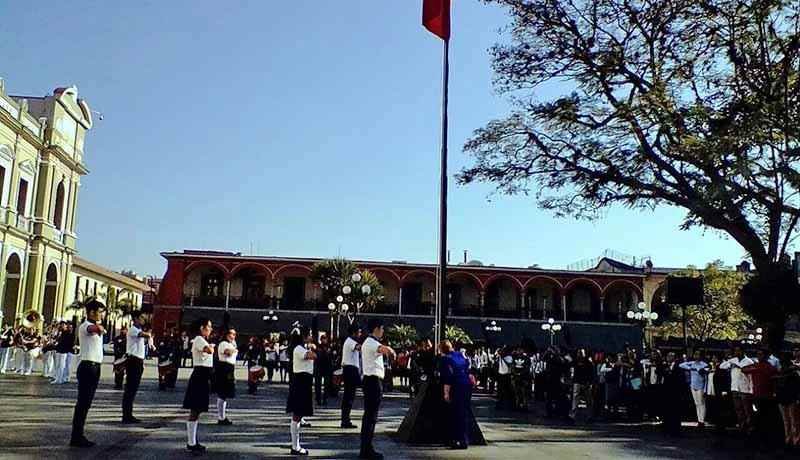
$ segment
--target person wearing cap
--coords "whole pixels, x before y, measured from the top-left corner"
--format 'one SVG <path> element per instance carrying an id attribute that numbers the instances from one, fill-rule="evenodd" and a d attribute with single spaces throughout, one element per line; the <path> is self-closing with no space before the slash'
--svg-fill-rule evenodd
<path id="1" fill-rule="evenodd" d="M 362 418 L 361 435 L 361 445 L 359 458 L 374 459 L 382 459 L 383 455 L 375 451 L 373 444 L 375 426 L 377 422 L 382 395 L 382 381 L 384 377 L 384 357 L 394 359 L 395 353 L 392 348 L 381 344 L 384 333 L 384 328 L 382 320 L 378 318 L 371 318 L 368 324 L 370 334 L 361 346 L 363 369 L 363 381 L 362 385 L 364 397 L 364 410 Z"/>
<path id="2" fill-rule="evenodd" d="M 103 336 L 106 332 L 101 324 L 105 310 L 105 304 L 96 300 L 92 300 L 85 305 L 87 319 L 78 327 L 78 334 L 80 347 L 79 364 L 77 369 L 78 395 L 73 417 L 70 446 L 82 448 L 92 447 L 94 443 L 88 440 L 84 434 L 85 422 L 95 394 L 100 377 L 101 366 L 103 359 Z"/>

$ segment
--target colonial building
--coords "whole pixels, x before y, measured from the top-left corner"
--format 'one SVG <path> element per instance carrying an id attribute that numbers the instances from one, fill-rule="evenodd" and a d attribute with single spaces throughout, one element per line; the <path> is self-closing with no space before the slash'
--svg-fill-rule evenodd
<path id="1" fill-rule="evenodd" d="M 648 309 L 661 303 L 659 291 L 669 269 L 655 269 L 650 265 L 634 266 L 603 257 L 587 270 L 562 270 L 485 266 L 476 262 L 451 266 L 448 270 L 448 316 L 450 321 L 466 329 L 474 337 L 510 343 L 523 339 L 546 340 L 541 324 L 550 318 L 564 325 L 560 339 L 572 345 L 601 346 L 610 349 L 620 348 L 626 343 L 640 344 L 642 339 L 642 324 L 632 324 L 627 318 L 627 311 L 636 309 L 641 301 Z M 320 259 L 246 256 L 236 253 L 207 251 L 162 252 L 167 262 L 167 270 L 160 287 L 154 311 L 154 329 L 158 331 L 183 324 L 199 316 L 207 316 L 220 321 L 226 310 L 235 326 L 247 334 L 263 333 L 265 326 L 261 319 L 264 311 L 273 310 L 279 318 L 277 327 L 286 328 L 295 320 L 328 324 L 327 299 L 322 299 L 322 290 L 310 278 L 311 267 Z M 420 332 L 432 329 L 435 294 L 436 265 L 401 262 L 354 261 L 360 268 L 369 270 L 377 276 L 384 288 L 384 298 L 370 315 L 384 315 L 388 322 L 414 323 Z M 485 327 L 490 320 L 502 329 L 501 335 Z"/>
<path id="2" fill-rule="evenodd" d="M 88 173 L 84 161 L 84 140 L 86 133 L 92 126 L 92 113 L 86 102 L 79 98 L 76 87 L 58 88 L 46 97 L 8 96 L 0 78 L 0 243 L 0 300 L 4 322 L 11 322 L 30 309 L 38 310 L 46 321 L 61 316 L 64 304 L 72 299 L 66 279 L 70 273 L 76 251 L 76 208 L 81 176 Z"/>
<path id="3" fill-rule="evenodd" d="M 118 307 L 126 307 L 130 309 L 138 309 L 142 308 L 145 296 L 151 295 L 151 289 L 145 281 L 136 277 L 119 273 L 88 261 L 78 256 L 74 256 L 72 267 L 67 285 L 71 288 L 66 304 L 69 305 L 76 301 L 84 299 L 88 296 L 100 298 L 109 308 L 113 316 Z"/>

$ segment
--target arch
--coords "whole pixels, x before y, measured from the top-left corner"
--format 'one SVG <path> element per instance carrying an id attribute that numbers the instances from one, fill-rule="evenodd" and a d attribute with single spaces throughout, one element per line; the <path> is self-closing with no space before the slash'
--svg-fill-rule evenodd
<path id="1" fill-rule="evenodd" d="M 270 278 L 274 277 L 272 270 L 265 265 L 259 263 L 253 262 L 243 262 L 236 265 L 230 272 L 230 277 L 232 278 L 236 276 L 238 272 L 246 268 L 254 268 L 262 272 Z"/>
<path id="2" fill-rule="evenodd" d="M 225 266 L 220 263 L 216 261 L 210 260 L 200 260 L 198 261 L 194 261 L 188 264 L 184 270 L 184 274 L 187 274 L 199 267 L 206 266 L 212 266 L 217 268 L 221 270 L 223 274 L 226 279 L 230 277 L 229 271 Z"/>
<path id="3" fill-rule="evenodd" d="M 436 273 L 432 271 L 428 270 L 420 269 L 414 269 L 404 274 L 401 278 L 401 283 L 404 282 L 413 275 L 420 274 L 426 274 L 436 278 Z"/>
<path id="4" fill-rule="evenodd" d="M 556 285 L 559 290 L 563 290 L 564 286 L 556 279 L 552 277 L 544 275 L 536 275 L 524 283 L 523 289 L 527 289 L 536 281 L 542 279 L 546 280 Z"/>
<path id="5" fill-rule="evenodd" d="M 47 269 L 45 280 L 44 293 L 42 303 L 42 316 L 45 323 L 48 323 L 53 320 L 55 312 L 56 297 L 59 277 L 58 268 L 55 263 L 50 263 Z"/>
<path id="6" fill-rule="evenodd" d="M 64 180 L 59 182 L 56 190 L 55 201 L 55 205 L 53 215 L 53 224 L 58 230 L 62 230 L 63 224 L 65 196 Z"/>
<path id="7" fill-rule="evenodd" d="M 298 264 L 289 264 L 281 266 L 273 273 L 273 278 L 277 278 L 280 273 L 287 270 L 291 268 L 296 268 L 304 271 L 308 273 L 309 273 L 313 272 L 311 268 L 307 266 Z"/>
<path id="8" fill-rule="evenodd" d="M 18 254 L 13 253 L 9 255 L 5 265 L 6 277 L 3 299 L 3 321 L 7 324 L 13 324 L 16 318 L 20 284 L 22 273 L 22 264 Z"/>
<path id="9" fill-rule="evenodd" d="M 483 284 L 477 276 L 471 273 L 464 271 L 456 271 L 454 272 L 449 272 L 447 276 L 448 281 L 457 276 L 462 275 L 473 280 L 478 288 L 478 289 L 483 290 L 484 288 Z"/>
<path id="10" fill-rule="evenodd" d="M 603 291 L 602 287 L 595 281 L 591 279 L 587 278 L 577 278 L 569 281 L 563 288 L 564 292 L 568 291 L 572 287 L 576 284 L 581 283 L 587 283 L 594 286 L 597 290 L 597 295 L 602 295 Z"/>
<path id="11" fill-rule="evenodd" d="M 627 284 L 633 287 L 641 299 L 643 297 L 643 293 L 641 288 L 630 280 L 620 279 L 611 281 L 601 292 L 601 295 L 605 296 L 606 293 L 614 286 L 618 284 Z"/>
<path id="12" fill-rule="evenodd" d="M 483 284 L 484 289 L 488 288 L 491 283 L 498 279 L 502 278 L 506 278 L 511 280 L 516 283 L 517 287 L 521 290 L 524 289 L 523 283 L 517 278 L 511 275 L 504 273 L 498 273 L 489 277 Z"/>
<path id="13" fill-rule="evenodd" d="M 0 144 L 0 156 L 10 161 L 14 159 L 14 153 L 12 148 L 6 144 Z"/>
<path id="14" fill-rule="evenodd" d="M 401 277 L 395 271 L 385 268 L 379 267 L 376 267 L 372 268 L 366 268 L 365 270 L 372 272 L 372 273 L 377 275 L 377 273 L 389 273 L 399 284 L 401 281 Z"/>

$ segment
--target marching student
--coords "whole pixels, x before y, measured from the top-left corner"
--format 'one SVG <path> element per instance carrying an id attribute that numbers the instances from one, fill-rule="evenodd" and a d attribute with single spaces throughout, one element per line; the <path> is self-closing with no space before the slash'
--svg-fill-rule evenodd
<path id="1" fill-rule="evenodd" d="M 8 368 L 8 364 L 13 351 L 14 339 L 14 331 L 13 326 L 9 325 L 0 332 L 0 374 L 5 374 Z"/>
<path id="2" fill-rule="evenodd" d="M 303 417 L 313 415 L 313 384 L 314 362 L 316 358 L 315 347 L 309 330 L 304 328 L 292 334 L 290 344 L 292 360 L 292 377 L 290 381 L 286 412 L 292 414 L 290 426 L 291 444 L 290 454 L 308 456 L 310 451 L 300 446 L 300 430 Z"/>
<path id="3" fill-rule="evenodd" d="M 209 408 L 210 380 L 212 371 L 214 348 L 207 340 L 213 329 L 211 321 L 206 318 L 201 318 L 195 324 L 193 330 L 196 336 L 192 341 L 191 349 L 193 365 L 193 371 L 189 379 L 183 404 L 183 408 L 191 411 L 187 423 L 187 451 L 199 454 L 205 452 L 206 448 L 197 442 L 198 416 L 203 412 L 207 412 Z"/>
<path id="4" fill-rule="evenodd" d="M 145 355 L 146 341 L 151 337 L 150 333 L 143 331 L 140 311 L 131 312 L 133 323 L 130 327 L 127 333 L 126 344 L 126 352 L 127 356 L 125 369 L 126 375 L 124 393 L 122 403 L 122 423 L 127 424 L 139 423 L 142 421 L 133 416 L 133 405 L 142 377 Z"/>
<path id="5" fill-rule="evenodd" d="M 113 355 L 115 359 L 113 369 L 115 385 L 115 389 L 122 390 L 124 382 L 126 361 L 125 357 L 127 349 L 127 339 L 128 329 L 125 325 L 120 328 L 120 333 L 112 339 L 113 347 Z"/>
<path id="6" fill-rule="evenodd" d="M 374 431 L 378 416 L 382 395 L 382 381 L 384 377 L 384 356 L 393 359 L 395 355 L 394 350 L 388 346 L 382 345 L 380 341 L 384 333 L 384 328 L 381 318 L 371 318 L 368 324 L 370 335 L 363 343 L 361 349 L 363 365 L 363 381 L 364 409 L 361 430 L 361 446 L 359 458 L 374 459 L 382 459 L 383 455 L 375 451 L 373 445 Z"/>
<path id="7" fill-rule="evenodd" d="M 695 350 L 693 354 L 693 360 L 678 364 L 680 368 L 690 372 L 690 388 L 696 409 L 698 427 L 701 428 L 705 426 L 706 414 L 706 393 L 708 382 L 708 378 L 709 364 L 704 361 L 701 351 Z"/>
<path id="8" fill-rule="evenodd" d="M 350 415 L 355 397 L 357 385 L 360 385 L 360 353 L 361 345 L 358 341 L 361 334 L 361 330 L 357 323 L 349 325 L 348 332 L 348 336 L 343 345 L 341 362 L 343 371 L 343 378 L 344 388 L 341 406 L 341 428 L 358 428 L 351 422 Z"/>
<path id="9" fill-rule="evenodd" d="M 216 364 L 215 377 L 215 382 L 217 398 L 218 425 L 232 426 L 232 422 L 227 418 L 226 413 L 228 400 L 235 398 L 235 369 L 238 351 L 236 343 L 237 331 L 233 328 L 229 328 L 220 342 L 217 347 L 217 351 L 218 359 Z"/>
<path id="10" fill-rule="evenodd" d="M 78 395 L 73 417 L 70 446 L 84 448 L 91 447 L 95 444 L 85 438 L 84 428 L 88 412 L 92 403 L 100 377 L 101 366 L 103 359 L 103 350 L 102 346 L 105 330 L 101 325 L 105 311 L 105 305 L 97 300 L 92 300 L 85 305 L 87 319 L 78 327 L 78 334 L 80 347 L 79 364 L 77 369 Z"/>

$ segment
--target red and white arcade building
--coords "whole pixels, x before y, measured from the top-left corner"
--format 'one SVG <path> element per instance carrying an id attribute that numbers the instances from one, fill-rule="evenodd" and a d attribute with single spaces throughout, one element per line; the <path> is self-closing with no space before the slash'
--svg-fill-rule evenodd
<path id="1" fill-rule="evenodd" d="M 552 318 L 563 325 L 561 339 L 569 345 L 620 348 L 627 343 L 641 343 L 642 325 L 630 323 L 625 314 L 643 302 L 649 308 L 658 309 L 662 295 L 658 292 L 668 272 L 647 266 L 637 267 L 604 258 L 588 270 L 579 271 L 485 266 L 471 263 L 450 266 L 448 270 L 448 321 L 466 329 L 473 338 L 487 336 L 485 325 L 493 320 L 502 330 L 486 340 L 510 343 L 527 338 L 537 341 L 543 339 L 542 322 Z M 186 250 L 161 253 L 167 261 L 167 269 L 160 287 L 153 313 L 153 323 L 156 333 L 175 327 L 185 326 L 196 317 L 208 317 L 218 323 L 226 311 L 234 325 L 245 335 L 265 333 L 267 328 L 285 331 L 293 321 L 327 323 L 328 311 L 321 290 L 310 278 L 312 266 L 322 259 L 256 256 L 227 252 Z M 415 325 L 418 331 L 428 331 L 433 325 L 436 265 L 401 262 L 353 261 L 361 268 L 373 272 L 384 286 L 384 298 L 374 310 L 363 315 L 383 315 L 387 324 L 402 323 Z M 280 320 L 268 326 L 262 320 L 265 311 L 273 311 Z"/>

